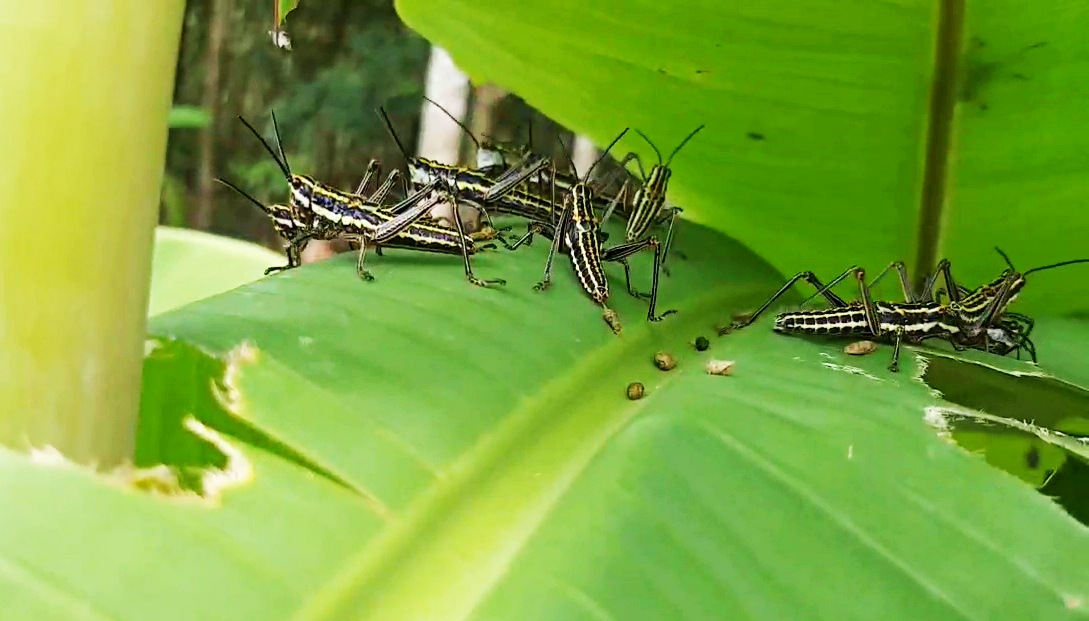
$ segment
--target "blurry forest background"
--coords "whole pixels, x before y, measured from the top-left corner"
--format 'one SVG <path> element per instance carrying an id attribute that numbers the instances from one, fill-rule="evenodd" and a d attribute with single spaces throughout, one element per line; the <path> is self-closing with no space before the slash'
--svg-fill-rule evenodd
<path id="1" fill-rule="evenodd" d="M 214 179 L 223 175 L 261 201 L 284 202 L 287 188 L 277 165 L 236 117 L 241 115 L 271 137 L 270 111 L 275 111 L 291 168 L 343 189 L 354 189 L 371 157 L 382 160 L 384 173 L 404 163 L 375 109 L 385 107 L 405 148 L 419 155 L 451 163 L 473 161 L 472 141 L 449 118 L 423 99 L 425 94 L 456 114 L 475 135 L 525 143 L 531 130 L 534 150 L 563 162 L 569 150 L 580 172 L 595 155 L 591 144 L 570 134 L 517 98 L 492 85 L 471 85 L 444 53 L 404 26 L 389 0 L 307 0 L 290 14 L 285 28 L 291 49 L 277 48 L 269 33 L 273 20 L 269 0 L 188 0 L 174 93 L 176 120 L 170 133 L 159 223 L 196 229 L 253 241 L 279 251 L 282 245 L 266 216 Z M 329 246 L 311 243 L 303 260 L 314 261 L 332 253 Z"/>

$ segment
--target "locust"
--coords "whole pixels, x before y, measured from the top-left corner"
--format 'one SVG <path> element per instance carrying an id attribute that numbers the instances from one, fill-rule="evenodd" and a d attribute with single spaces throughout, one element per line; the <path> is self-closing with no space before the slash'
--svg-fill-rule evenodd
<path id="1" fill-rule="evenodd" d="M 623 264 L 629 294 L 639 298 L 649 298 L 648 321 L 656 322 L 677 311 L 668 310 L 659 315 L 656 311 L 662 248 L 656 236 L 604 248 L 600 224 L 593 211 L 593 190 L 587 182 L 594 168 L 629 129 L 625 129 L 610 144 L 580 180 L 564 196 L 563 206 L 555 226 L 533 221 L 527 234 L 514 244 L 514 248 L 531 241 L 535 233 L 552 240 L 542 280 L 533 287 L 538 291 L 544 291 L 551 286 L 553 263 L 556 253 L 561 251 L 566 254 L 584 292 L 603 309 L 603 317 L 615 334 L 620 334 L 621 326 L 616 313 L 607 306 L 610 293 L 609 283 L 602 267 L 604 260 Z M 651 293 L 647 294 L 636 291 L 631 284 L 630 267 L 626 258 L 651 247 L 655 251 Z"/>
<path id="2" fill-rule="evenodd" d="M 689 133 L 677 146 L 663 162 L 661 153 L 655 144 L 639 130 L 634 130 L 653 149 L 658 161 L 651 169 L 649 175 L 645 172 L 642 161 L 636 153 L 629 153 L 621 162 L 622 167 L 628 160 L 634 160 L 638 168 L 642 184 L 633 197 L 625 232 L 625 239 L 630 242 L 640 239 L 646 235 L 652 227 L 668 220 L 668 224 L 663 253 L 663 264 L 665 263 L 672 241 L 675 219 L 683 210 L 679 207 L 664 207 L 669 181 L 672 175 L 671 163 L 673 159 L 692 138 L 706 126 L 701 124 Z M 613 203 L 614 207 L 607 211 L 603 217 L 603 222 L 607 222 L 619 201 Z M 621 195 L 626 194 L 628 182 L 621 189 Z"/>
<path id="3" fill-rule="evenodd" d="M 423 98 L 438 108 L 466 134 L 476 147 L 476 169 L 449 166 L 416 157 L 410 164 L 419 168 L 414 182 L 423 183 L 433 177 L 451 173 L 450 168 L 457 169 L 461 177 L 460 185 L 465 200 L 474 204 L 487 203 L 489 208 L 497 213 L 519 216 L 530 221 L 544 222 L 554 226 L 556 222 L 555 199 L 556 193 L 568 193 L 579 180 L 577 176 L 562 172 L 547 163 L 549 159 L 532 149 L 532 126 L 529 131 L 530 144 L 505 145 L 485 139 L 478 140 L 468 128 L 440 104 L 427 97 Z M 607 194 L 598 189 L 591 200 L 595 209 L 605 211 L 613 207 L 622 197 L 619 193 Z M 495 192 L 489 197 L 483 196 L 487 190 L 504 180 L 504 175 L 514 175 L 510 191 Z"/>
<path id="4" fill-rule="evenodd" d="M 1036 360 L 1036 350 L 1028 336 L 1033 326 L 1032 320 L 1024 315 L 1007 313 L 1006 309 L 1023 288 L 1028 274 L 1067 265 L 1089 262 L 1087 258 L 1067 261 L 1018 272 L 1006 256 L 999 250 L 1009 266 L 998 278 L 974 290 L 968 290 L 954 283 L 947 260 L 942 260 L 920 294 L 912 293 L 902 262 L 892 263 L 882 274 L 891 268 L 898 271 L 907 302 L 874 301 L 870 291 L 874 283 L 866 284 L 864 270 L 856 266 L 850 268 L 827 285 L 822 284 L 812 272 L 802 272 L 796 275 L 750 316 L 721 330 L 721 334 L 750 325 L 797 282 L 804 280 L 813 286 L 831 305 L 829 309 L 782 312 L 775 319 L 773 331 L 789 334 L 854 337 L 865 337 L 894 343 L 894 349 L 889 371 L 897 371 L 901 343 L 919 343 L 930 338 L 942 338 L 957 348 L 979 349 L 1003 355 L 1024 349 Z M 832 292 L 831 287 L 852 275 L 859 285 L 860 300 L 848 303 Z M 933 287 L 939 275 L 945 275 L 951 300 L 945 304 L 937 302 Z"/>
<path id="5" fill-rule="evenodd" d="M 551 201 L 541 196 L 517 189 L 550 164 L 546 157 L 531 157 L 495 177 L 488 171 L 447 164 L 424 158 L 409 156 L 384 109 L 378 108 L 378 113 L 405 160 L 408 174 L 404 189 L 407 194 L 411 187 L 422 187 L 434 181 L 440 181 L 449 187 L 457 202 L 466 203 L 478 209 L 485 220 L 492 226 L 490 211 L 521 216 L 531 220 L 549 221 L 554 218 Z M 505 247 L 511 247 L 500 234 L 496 237 Z"/>
<path id="6" fill-rule="evenodd" d="M 305 175 L 293 174 L 283 150 L 274 113 L 273 121 L 279 156 L 250 123 L 240 116 L 240 120 L 260 141 L 279 166 L 290 188 L 289 212 L 290 220 L 283 218 L 279 225 L 285 230 L 291 229 L 288 245 L 298 247 L 305 239 L 328 238 L 342 235 L 355 239 L 360 245 L 356 271 L 360 279 L 373 280 L 373 276 L 365 267 L 366 254 L 370 248 L 391 247 L 446 254 L 458 254 L 462 256 L 467 280 L 474 285 L 485 287 L 506 284 L 502 279 L 485 280 L 474 276 L 469 257 L 480 249 L 472 236 L 466 234 L 455 209 L 455 229 L 421 223 L 424 216 L 439 203 L 453 201 L 451 187 L 444 187 L 438 179 L 417 190 L 395 205 L 384 207 L 356 194 L 341 191 Z M 289 267 L 298 253 L 289 247 Z M 270 213 L 280 213 L 279 209 L 265 208 Z"/>

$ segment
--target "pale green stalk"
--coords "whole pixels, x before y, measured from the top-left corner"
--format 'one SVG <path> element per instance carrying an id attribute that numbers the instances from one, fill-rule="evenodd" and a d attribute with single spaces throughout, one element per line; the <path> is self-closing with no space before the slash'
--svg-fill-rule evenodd
<path id="1" fill-rule="evenodd" d="M 129 458 L 133 451 L 138 406 L 153 235 L 165 155 L 167 125 L 184 0 L 35 0 L 3 3 L 0 13 L 0 234 L 0 443 L 16 447 L 51 445 L 77 461 L 111 465 Z"/>

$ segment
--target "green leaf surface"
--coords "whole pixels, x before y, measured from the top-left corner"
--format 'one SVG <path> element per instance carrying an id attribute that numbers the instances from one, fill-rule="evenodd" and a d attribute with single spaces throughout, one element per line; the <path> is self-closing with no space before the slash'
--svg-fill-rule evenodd
<path id="1" fill-rule="evenodd" d="M 1047 317 L 1032 334 L 1034 342 L 1043 352 L 1040 362 L 1054 374 L 1085 389 L 1089 389 L 1089 366 L 1086 362 L 1086 358 L 1089 354 L 1089 319 L 1080 319 L 1060 317 Z"/>
<path id="2" fill-rule="evenodd" d="M 211 121 L 210 115 L 203 109 L 197 106 L 181 105 L 175 105 L 170 110 L 168 116 L 168 126 L 172 129 L 199 129 L 207 126 Z"/>
<path id="3" fill-rule="evenodd" d="M 346 562 L 357 539 L 378 527 L 375 518 L 360 508 L 359 499 L 291 464 L 252 448 L 245 455 L 258 477 L 221 504 L 204 505 L 187 499 L 172 500 L 142 494 L 72 466 L 47 466 L 0 448 L 0 486 L 7 498 L 19 501 L 6 507 L 0 535 L 0 594 L 5 620 L 205 619 L 210 620 L 277 619 L 334 575 L 338 564 Z"/>
<path id="4" fill-rule="evenodd" d="M 532 292 L 544 262 L 544 243 L 514 253 L 486 252 L 473 260 L 478 276 L 507 278 L 507 287 L 486 291 L 465 283 L 458 259 L 392 250 L 370 260 L 375 282 L 359 282 L 348 255 L 295 270 L 153 317 L 145 377 L 138 464 L 171 463 L 209 490 L 208 467 L 224 469 L 238 482 L 202 504 L 134 493 L 74 468 L 36 466 L 17 454 L 0 453 L 0 492 L 8 501 L 0 536 L 0 600 L 17 612 L 10 619 L 164 619 L 250 620 L 415 619 L 1040 619 L 1085 618 L 1089 597 L 1089 531 L 1030 487 L 940 438 L 924 418 L 964 406 L 943 401 L 915 377 L 923 370 L 915 349 L 905 349 L 902 373 L 888 373 L 888 347 L 863 358 L 844 355 L 841 342 L 828 344 L 776 335 L 764 324 L 715 339 L 713 326 L 757 304 L 782 278 L 730 239 L 686 223 L 676 239 L 687 260 L 671 260 L 672 275 L 662 281 L 662 303 L 681 312 L 656 325 L 642 321 L 646 306 L 623 292 L 620 266 L 607 266 L 625 332 L 614 337 L 561 260 L 551 291 Z M 182 427 L 189 415 L 229 436 L 229 450 Z M 733 376 L 708 376 L 703 367 L 711 358 L 736 361 Z M 673 371 L 661 372 L 650 362 L 656 351 L 669 351 L 679 360 Z M 624 393 L 632 380 L 645 384 L 646 397 L 630 402 Z M 648 281 L 648 256 L 632 261 L 637 283 Z M 711 338 L 712 348 L 700 353 L 690 344 L 700 334 Z"/>
<path id="5" fill-rule="evenodd" d="M 967 450 L 983 455 L 989 463 L 1021 478 L 1061 504 L 1067 511 L 1084 523 L 1089 523 L 1089 506 L 1084 493 L 1089 486 L 1089 390 L 1085 382 L 1086 352 L 1076 344 L 1089 341 L 1089 322 L 1041 316 L 1032 335 L 1041 355 L 1039 368 L 1008 358 L 999 358 L 975 352 L 947 358 L 943 355 L 932 356 L 923 380 L 959 407 L 943 413 L 937 421 L 950 437 Z M 954 358 L 972 360 L 978 364 L 965 365 L 954 362 Z"/>
<path id="6" fill-rule="evenodd" d="M 261 277 L 267 267 L 285 264 L 284 257 L 264 247 L 251 243 L 189 229 L 159 226 L 156 231 L 152 271 L 152 279 L 148 312 L 149 316 L 170 310 L 200 299 L 223 292 Z"/>
<path id="7" fill-rule="evenodd" d="M 451 55 L 478 82 L 497 82 L 561 123 L 606 145 L 625 125 L 643 130 L 666 155 L 694 126 L 708 126 L 676 157 L 670 197 L 691 217 L 735 236 L 786 274 L 811 269 L 830 278 L 854 263 L 875 271 L 893 260 L 932 266 L 941 255 L 952 259 L 958 276 L 974 286 L 996 276 L 1005 265 L 991 248 L 1000 245 L 1021 269 L 1087 255 L 1083 232 L 1089 229 L 1088 125 L 1079 121 L 1089 79 L 1089 7 L 1073 0 L 964 2 L 957 1 L 768 0 L 758 3 L 634 0 L 507 2 L 496 0 L 396 0 L 397 9 L 408 24 Z M 1033 275 L 1022 303 L 1025 312 L 1089 309 L 1089 266 Z M 634 150 L 651 164 L 654 152 L 632 132 L 617 146 L 618 153 Z"/>

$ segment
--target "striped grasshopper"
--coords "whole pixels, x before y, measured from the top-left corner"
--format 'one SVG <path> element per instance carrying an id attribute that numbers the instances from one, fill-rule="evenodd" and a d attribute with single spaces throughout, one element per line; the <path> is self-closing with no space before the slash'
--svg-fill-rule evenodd
<path id="1" fill-rule="evenodd" d="M 410 156 L 399 139 L 385 110 L 379 107 L 378 112 L 406 162 L 408 173 L 404 189 L 408 194 L 410 185 L 418 188 L 437 180 L 442 181 L 454 194 L 457 201 L 469 204 L 478 209 L 487 222 L 491 224 L 489 210 L 521 216 L 533 220 L 550 221 L 554 219 L 552 205 L 548 199 L 517 189 L 550 164 L 547 158 L 533 156 L 496 176 L 492 176 L 488 171 L 445 164 L 424 158 Z M 502 236 L 497 237 L 507 248 L 511 247 Z"/>
<path id="2" fill-rule="evenodd" d="M 593 301 L 602 307 L 604 320 L 617 335 L 622 331 L 618 316 L 607 305 L 610 292 L 607 278 L 602 267 L 602 261 L 620 262 L 623 266 L 629 294 L 641 298 L 649 298 L 648 321 L 656 322 L 677 311 L 669 309 L 658 316 L 656 309 L 662 248 L 656 236 L 603 249 L 600 224 L 593 211 L 593 191 L 587 181 L 597 165 L 628 130 L 626 128 L 614 139 L 580 180 L 564 196 L 563 206 L 556 226 L 540 222 L 531 222 L 529 232 L 512 246 L 516 248 L 524 243 L 530 243 L 535 233 L 552 240 L 543 278 L 533 288 L 541 292 L 551 286 L 553 260 L 557 252 L 562 251 L 567 254 L 580 285 Z M 631 284 L 630 268 L 626 258 L 652 247 L 655 253 L 651 293 L 647 294 L 635 291 Z"/>
<path id="3" fill-rule="evenodd" d="M 825 298 L 833 308 L 822 310 L 807 310 L 779 313 L 772 329 L 785 334 L 861 337 L 893 342 L 894 348 L 890 371 L 897 371 L 901 342 L 918 343 L 931 338 L 943 338 L 959 349 L 978 349 L 1003 355 L 1026 348 L 1035 362 L 1036 350 L 1028 336 L 1034 324 L 1030 317 L 1006 311 L 1023 288 L 1030 273 L 1078 263 L 1088 263 L 1089 259 L 1071 260 L 1018 272 L 999 249 L 1009 266 L 998 278 L 974 290 L 967 290 L 953 282 L 948 260 L 942 260 L 920 294 L 913 294 L 902 262 L 892 263 L 873 283 L 867 284 L 863 270 L 857 266 L 850 268 L 827 285 L 823 285 L 811 271 L 797 274 L 749 317 L 719 331 L 720 335 L 750 325 L 799 280 L 805 280 L 817 289 L 817 294 Z M 901 303 L 873 301 L 869 288 L 890 269 L 898 271 L 907 301 Z M 861 300 L 847 303 L 830 289 L 850 275 L 858 282 Z M 945 303 L 937 302 L 934 287 L 939 274 L 945 276 L 951 301 Z"/>
<path id="4" fill-rule="evenodd" d="M 387 208 L 354 194 L 341 191 L 321 183 L 311 177 L 292 173 L 283 150 L 273 114 L 279 156 L 252 125 L 240 116 L 240 120 L 259 140 L 281 169 L 290 188 L 289 210 L 291 214 L 290 225 L 286 219 L 273 221 L 286 231 L 301 225 L 302 232 L 289 237 L 289 267 L 296 262 L 301 243 L 309 239 L 345 236 L 355 239 L 360 245 L 356 272 L 363 280 L 373 280 L 373 276 L 364 268 L 368 248 L 393 247 L 446 254 L 460 254 L 463 258 L 466 277 L 472 284 L 483 287 L 506 284 L 502 279 L 485 280 L 476 277 L 473 273 L 469 256 L 479 250 L 472 236 L 465 234 L 460 218 L 455 212 L 455 230 L 421 223 L 426 213 L 440 203 L 454 200 L 450 189 L 442 187 L 439 179 L 426 185 L 396 204 Z M 282 212 L 279 208 L 263 207 L 270 214 Z"/>
<path id="5" fill-rule="evenodd" d="M 683 210 L 679 207 L 665 207 L 665 200 L 669 181 L 672 175 L 671 164 L 672 160 L 693 137 L 706 126 L 701 124 L 689 133 L 677 146 L 663 162 L 661 153 L 655 144 L 644 134 L 638 130 L 634 130 L 653 150 L 657 158 L 657 162 L 647 175 L 638 154 L 630 153 L 620 161 L 621 168 L 629 161 L 634 160 L 638 168 L 642 184 L 635 194 L 628 212 L 625 239 L 630 242 L 641 238 L 647 234 L 653 226 L 669 221 L 663 252 L 663 265 L 667 257 L 672 241 L 675 219 Z M 624 203 L 622 200 L 614 203 L 602 218 L 603 222 L 607 222 L 615 205 Z M 621 189 L 620 194 L 626 196 L 630 178 Z"/>
<path id="6" fill-rule="evenodd" d="M 470 139 L 476 148 L 476 170 L 464 170 L 479 175 L 465 174 L 461 185 L 468 200 L 478 203 L 487 198 L 482 195 L 487 189 L 501 180 L 501 176 L 513 170 L 519 174 L 519 183 L 524 183 L 521 187 L 494 198 L 493 211 L 552 225 L 556 225 L 555 198 L 557 192 L 561 195 L 568 193 L 580 181 L 577 176 L 562 172 L 547 164 L 548 158 L 534 151 L 532 147 L 532 126 L 529 132 L 530 144 L 509 146 L 488 140 L 478 140 L 466 126 L 441 105 L 426 97 L 427 101 L 434 105 L 456 124 Z M 621 197 L 618 193 L 610 195 L 599 189 L 592 195 L 593 207 L 604 212 L 612 208 Z M 533 171 L 523 180 L 518 167 L 527 166 L 535 168 L 538 160 L 546 162 L 545 166 Z M 429 177 L 421 173 L 417 182 L 422 182 Z M 434 162 L 424 161 L 424 165 L 434 165 Z"/>
<path id="7" fill-rule="evenodd" d="M 784 334 L 865 338 L 893 343 L 894 348 L 889 371 L 898 372 L 899 356 L 902 342 L 918 343 L 930 338 L 947 338 L 961 331 L 956 315 L 946 306 L 934 303 L 873 301 L 863 268 L 852 266 L 826 286 L 811 272 L 801 272 L 792 278 L 766 302 L 747 318 L 719 331 L 719 335 L 749 326 L 795 284 L 803 279 L 813 286 L 830 304 L 830 309 L 792 311 L 777 314 L 772 330 Z M 859 301 L 847 302 L 831 291 L 832 287 L 852 275 L 859 286 L 861 297 Z"/>
<path id="8" fill-rule="evenodd" d="M 896 272 L 906 300 L 914 302 L 939 304 L 941 295 L 945 293 L 951 302 L 957 303 L 965 317 L 978 318 L 995 298 L 1007 276 L 1006 271 L 998 278 L 974 290 L 970 290 L 956 283 L 951 272 L 951 262 L 947 259 L 941 259 L 932 274 L 924 282 L 923 290 L 917 294 L 913 292 L 904 263 L 899 261 L 892 263 L 869 284 L 871 288 L 890 270 Z M 1015 352 L 1019 360 L 1023 349 L 1035 364 L 1037 359 L 1035 346 L 1029 336 L 1034 327 L 1034 320 L 1029 316 L 1004 310 L 999 310 L 991 314 L 993 318 L 977 331 L 964 331 L 951 336 L 947 340 L 956 350 L 974 349 L 1002 356 Z M 996 249 L 1015 273 L 1007 256 L 1000 249 Z M 935 288 L 940 276 L 945 282 L 945 287 L 940 289 Z"/>
<path id="9" fill-rule="evenodd" d="M 482 140 L 478 140 L 471 130 L 448 110 L 436 101 L 424 96 L 423 99 L 433 105 L 458 126 L 462 131 L 473 143 L 475 148 L 475 170 L 494 176 L 500 175 L 526 161 L 532 156 L 542 157 L 532 151 L 532 127 L 529 128 L 530 143 L 526 145 L 501 143 L 482 136 Z"/>

